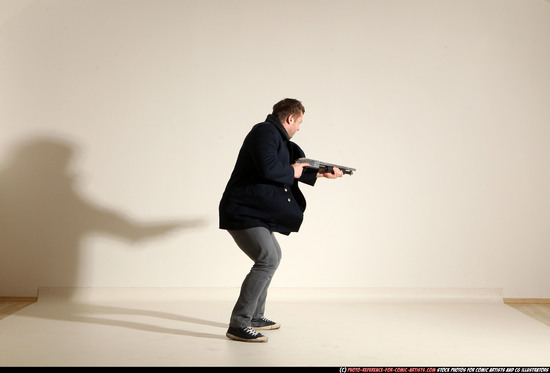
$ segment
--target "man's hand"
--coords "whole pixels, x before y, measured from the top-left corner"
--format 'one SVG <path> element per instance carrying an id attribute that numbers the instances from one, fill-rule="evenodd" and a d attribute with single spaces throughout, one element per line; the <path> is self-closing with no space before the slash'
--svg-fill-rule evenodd
<path id="1" fill-rule="evenodd" d="M 319 170 L 317 177 L 323 177 L 331 179 L 335 179 L 343 176 L 344 172 L 337 167 L 333 167 L 333 173 L 326 171 L 323 170 Z"/>
<path id="2" fill-rule="evenodd" d="M 291 165 L 294 169 L 294 178 L 297 179 L 301 177 L 303 172 L 304 167 L 309 166 L 309 163 L 295 163 Z"/>

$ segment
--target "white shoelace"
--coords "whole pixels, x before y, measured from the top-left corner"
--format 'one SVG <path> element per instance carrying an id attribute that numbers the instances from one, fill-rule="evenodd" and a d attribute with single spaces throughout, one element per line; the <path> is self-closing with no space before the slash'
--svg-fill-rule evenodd
<path id="1" fill-rule="evenodd" d="M 247 334 L 251 334 L 250 335 L 255 337 L 259 334 L 256 330 L 251 327 L 248 327 L 244 328 L 244 330 Z"/>
<path id="2" fill-rule="evenodd" d="M 258 320 L 269 323 L 276 323 L 274 322 L 273 321 L 266 318 L 266 317 L 262 317 L 259 319 Z"/>

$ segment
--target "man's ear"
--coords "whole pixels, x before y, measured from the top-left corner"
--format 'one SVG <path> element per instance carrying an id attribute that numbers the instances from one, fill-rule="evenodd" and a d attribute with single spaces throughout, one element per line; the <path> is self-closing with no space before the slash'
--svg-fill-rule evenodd
<path id="1" fill-rule="evenodd" d="M 291 114 L 290 115 L 286 117 L 285 123 L 289 124 L 289 125 L 293 123 L 295 120 L 294 116 L 295 115 Z"/>

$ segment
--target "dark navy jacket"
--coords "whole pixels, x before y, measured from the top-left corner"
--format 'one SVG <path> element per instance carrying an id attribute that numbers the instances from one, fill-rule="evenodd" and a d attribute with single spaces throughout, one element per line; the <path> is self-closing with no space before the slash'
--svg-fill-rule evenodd
<path id="1" fill-rule="evenodd" d="M 300 179 L 294 179 L 294 170 L 291 165 L 296 159 L 306 156 L 301 148 L 290 140 L 288 133 L 278 119 L 272 115 L 268 115 L 266 121 L 255 125 L 246 137 L 241 148 L 234 168 L 219 205 L 219 225 L 220 229 L 235 230 L 263 226 L 274 232 L 278 232 L 286 235 L 298 231 L 303 220 L 303 213 L 306 208 L 306 200 L 299 188 L 298 181 L 314 186 L 316 179 L 317 170 L 305 168 Z"/>

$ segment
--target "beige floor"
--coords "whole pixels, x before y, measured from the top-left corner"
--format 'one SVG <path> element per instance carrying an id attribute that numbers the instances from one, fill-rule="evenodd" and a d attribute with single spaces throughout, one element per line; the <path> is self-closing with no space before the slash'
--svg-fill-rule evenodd
<path id="1" fill-rule="evenodd" d="M 36 300 L 25 299 L 7 298 L 6 299 L 0 298 L 0 320 L 36 302 Z"/>
<path id="2" fill-rule="evenodd" d="M 0 366 L 363 366 L 550 366 L 550 329 L 541 316 L 547 311 L 547 305 L 531 308 L 521 305 L 508 306 L 498 297 L 447 297 L 440 299 L 433 297 L 369 297 L 360 289 L 349 290 L 344 296 L 334 291 L 312 293 L 311 289 L 274 289 L 270 295 L 269 316 L 283 323 L 281 330 L 265 332 L 271 340 L 264 344 L 250 344 L 231 341 L 224 336 L 236 289 L 146 290 L 109 289 L 72 292 L 48 289 L 40 293 L 38 301 L 14 312 L 0 320 Z"/>
<path id="3" fill-rule="evenodd" d="M 526 315 L 547 325 L 550 326 L 550 303 L 527 303 L 523 302 L 521 303 L 506 303 L 510 306 L 525 314 Z"/>

